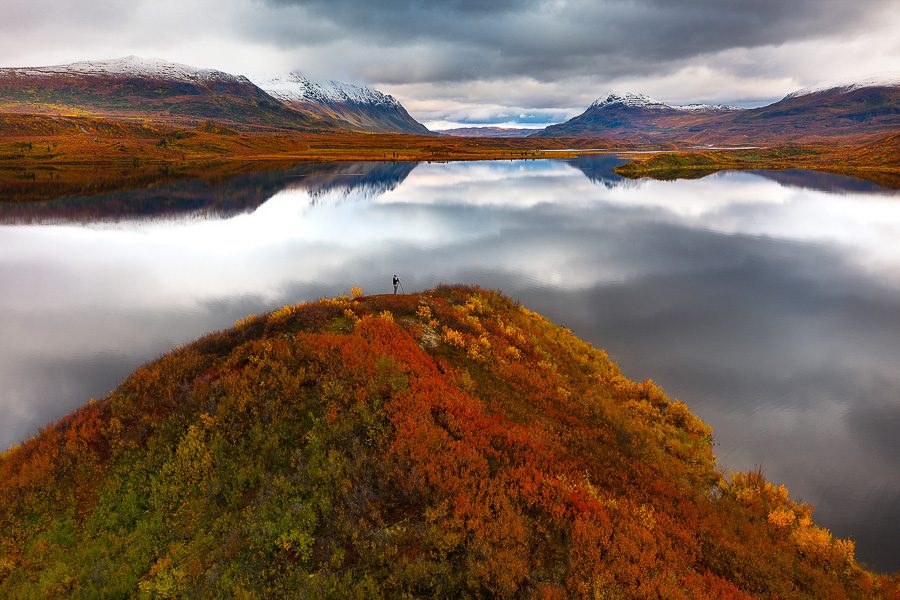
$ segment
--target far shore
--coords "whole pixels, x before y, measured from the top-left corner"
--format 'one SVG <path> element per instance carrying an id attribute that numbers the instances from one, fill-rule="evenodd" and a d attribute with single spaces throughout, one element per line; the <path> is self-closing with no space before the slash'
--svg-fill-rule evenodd
<path id="1" fill-rule="evenodd" d="M 721 170 L 772 169 L 812 169 L 869 179 L 889 188 L 900 189 L 900 133 L 864 138 L 768 143 L 698 145 L 696 141 L 636 142 L 616 139 L 570 138 L 478 138 L 431 135 L 375 134 L 355 132 L 317 133 L 283 130 L 240 129 L 209 122 L 196 126 L 174 123 L 142 123 L 78 116 L 0 114 L 0 190 L 25 186 L 39 174 L 50 174 L 62 185 L 67 180 L 109 176 L 113 173 L 163 171 L 183 173 L 217 169 L 221 163 L 256 163 L 266 165 L 305 161 L 448 161 L 565 159 L 590 154 L 616 154 L 629 161 L 616 169 L 616 173 L 629 178 L 649 177 L 664 179 L 699 176 Z M 0 193 L 0 202 L 11 199 Z"/>

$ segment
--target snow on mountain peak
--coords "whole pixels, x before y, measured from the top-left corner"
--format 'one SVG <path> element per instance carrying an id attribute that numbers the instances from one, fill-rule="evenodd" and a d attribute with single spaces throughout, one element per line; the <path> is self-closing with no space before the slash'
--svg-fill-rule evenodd
<path id="1" fill-rule="evenodd" d="M 637 108 L 670 108 L 665 104 L 657 101 L 643 94 L 628 92 L 623 94 L 615 93 L 611 93 L 605 98 L 601 97 L 594 101 L 591 107 L 600 108 L 620 104 L 628 107 Z"/>
<path id="2" fill-rule="evenodd" d="M 591 106 L 597 108 L 619 105 L 634 108 L 640 108 L 654 110 L 673 110 L 693 112 L 713 111 L 717 112 L 739 110 L 737 107 L 720 104 L 713 105 L 709 104 L 698 104 L 672 105 L 661 102 L 643 94 L 629 92 L 624 94 L 612 93 L 605 97 L 598 98 Z"/>
<path id="3" fill-rule="evenodd" d="M 692 112 L 702 112 L 706 111 L 711 112 L 721 112 L 742 110 L 738 107 L 724 104 L 713 104 L 693 103 L 689 104 L 672 106 L 673 109 Z"/>
<path id="4" fill-rule="evenodd" d="M 395 106 L 399 104 L 394 97 L 367 87 L 336 81 L 315 81 L 298 72 L 292 72 L 286 75 L 270 77 L 254 77 L 253 81 L 261 88 L 272 96 L 286 102 L 346 103 L 391 106 Z"/>
<path id="5" fill-rule="evenodd" d="M 198 68 L 183 64 L 157 59 L 145 59 L 132 55 L 121 58 L 91 61 L 83 61 L 59 65 L 40 67 L 10 68 L 1 70 L 9 73 L 27 76 L 81 75 L 86 76 L 125 76 L 144 77 L 162 80 L 201 82 L 244 79 L 218 70 Z"/>
<path id="6" fill-rule="evenodd" d="M 784 98 L 784 100 L 822 92 L 836 90 L 846 92 L 869 87 L 900 87 L 900 72 L 894 71 L 873 76 L 860 80 L 851 80 L 823 82 L 815 85 L 803 88 L 788 94 Z"/>

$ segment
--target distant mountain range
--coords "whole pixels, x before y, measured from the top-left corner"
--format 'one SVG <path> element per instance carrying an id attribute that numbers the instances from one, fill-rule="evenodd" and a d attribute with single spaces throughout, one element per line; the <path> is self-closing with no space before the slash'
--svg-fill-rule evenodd
<path id="1" fill-rule="evenodd" d="M 253 78 L 163 61 L 130 57 L 46 67 L 0 68 L 0 113 L 104 117 L 129 121 L 197 125 L 215 122 L 239 129 L 327 132 L 359 131 L 378 133 L 431 134 L 394 97 L 369 88 L 336 81 L 315 81 L 296 71 L 282 76 Z M 488 127 L 469 127 L 441 131 L 444 135 L 468 137 L 574 137 L 645 143 L 676 142 L 700 144 L 744 144 L 821 141 L 837 137 L 863 136 L 900 131 L 900 75 L 823 85 L 799 90 L 768 106 L 746 109 L 725 105 L 692 104 L 670 105 L 636 93 L 610 94 L 597 99 L 581 115 L 541 130 Z"/>
<path id="2" fill-rule="evenodd" d="M 481 137 L 498 138 L 521 137 L 527 137 L 535 133 L 540 130 L 529 128 L 509 128 L 489 126 L 475 126 L 435 131 L 437 133 L 457 137 Z"/>
<path id="3" fill-rule="evenodd" d="M 73 63 L 54 67 L 0 68 L 0 111 L 39 114 L 89 115 L 116 118 L 157 119 L 179 122 L 219 121 L 246 127 L 321 131 L 352 130 L 399 133 L 429 133 L 425 127 L 413 119 L 396 99 L 378 91 L 339 82 L 317 83 L 295 73 L 279 78 L 268 78 L 257 84 L 246 77 L 159 60 L 148 60 L 130 56 L 118 59 Z"/>
<path id="4" fill-rule="evenodd" d="M 819 86 L 797 91 L 770 105 L 751 109 L 740 109 L 732 106 L 696 104 L 679 106 L 669 105 L 639 94 L 611 94 L 596 101 L 583 113 L 563 123 L 552 125 L 532 135 L 539 137 L 586 137 L 650 142 L 671 141 L 706 143 L 740 143 L 770 141 L 810 141 L 832 137 L 890 132 L 900 129 L 900 77 Z"/>

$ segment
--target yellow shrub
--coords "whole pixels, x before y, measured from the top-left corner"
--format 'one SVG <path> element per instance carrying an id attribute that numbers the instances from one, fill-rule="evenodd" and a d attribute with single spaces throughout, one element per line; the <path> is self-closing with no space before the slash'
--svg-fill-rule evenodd
<path id="1" fill-rule="evenodd" d="M 287 305 L 271 313 L 269 318 L 269 322 L 273 323 L 285 321 L 300 310 L 304 305 Z"/>
<path id="2" fill-rule="evenodd" d="M 472 338 L 467 347 L 467 353 L 469 357 L 475 360 L 484 360 L 487 352 L 490 350 L 491 346 L 490 342 L 486 335 L 482 334 L 479 338 Z"/>
<path id="3" fill-rule="evenodd" d="M 832 535 L 828 530 L 814 526 L 800 527 L 794 530 L 791 537 L 802 552 L 819 557 L 825 556 L 831 545 L 832 539 Z"/>
<path id="4" fill-rule="evenodd" d="M 241 329 L 245 327 L 254 321 L 257 315 L 249 315 L 242 319 L 235 321 L 233 327 L 236 329 Z"/>
<path id="5" fill-rule="evenodd" d="M 320 300 L 319 303 L 324 305 L 345 308 L 350 306 L 350 296 L 343 295 L 336 298 L 325 298 Z"/>
<path id="6" fill-rule="evenodd" d="M 653 530 L 656 525 L 655 512 L 653 506 L 648 504 L 641 504 L 636 511 L 639 522 L 648 530 Z"/>
<path id="7" fill-rule="evenodd" d="M 465 304 L 466 309 L 477 314 L 483 314 L 488 312 L 488 308 L 486 299 L 478 294 L 472 294 L 468 299 Z"/>
<path id="8" fill-rule="evenodd" d="M 355 324 L 359 322 L 360 319 L 353 310 L 348 308 L 343 311 L 343 315 Z"/>
<path id="9" fill-rule="evenodd" d="M 451 345 L 461 348 L 466 348 L 466 343 L 463 334 L 449 327 L 444 327 L 442 333 L 442 337 L 445 342 Z"/>
<path id="10" fill-rule="evenodd" d="M 843 560 L 850 564 L 855 563 L 855 541 L 848 539 L 835 539 L 833 545 L 835 550 Z"/>
<path id="11" fill-rule="evenodd" d="M 776 527 L 783 528 L 790 526 L 796 519 L 795 514 L 791 510 L 783 508 L 777 508 L 768 513 L 768 521 Z"/>

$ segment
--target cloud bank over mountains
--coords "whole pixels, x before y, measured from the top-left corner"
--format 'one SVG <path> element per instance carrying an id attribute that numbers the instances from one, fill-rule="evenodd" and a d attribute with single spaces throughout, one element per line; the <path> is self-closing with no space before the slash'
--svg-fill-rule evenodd
<path id="1" fill-rule="evenodd" d="M 138 0 L 124 4 L 111 0 L 6 0 L 0 28 L 0 53 L 6 66 L 25 66 L 138 54 L 241 73 L 300 70 L 314 77 L 333 78 L 371 85 L 397 96 L 416 118 L 432 125 L 462 123 L 547 123 L 573 116 L 599 96 L 614 89 L 645 93 L 672 103 L 702 101 L 754 106 L 825 79 L 863 77 L 900 66 L 900 3 L 896 0 L 754 0 L 695 0 L 676 2 L 661 0 L 451 0 L 439 3 L 411 0 L 251 0 Z"/>

